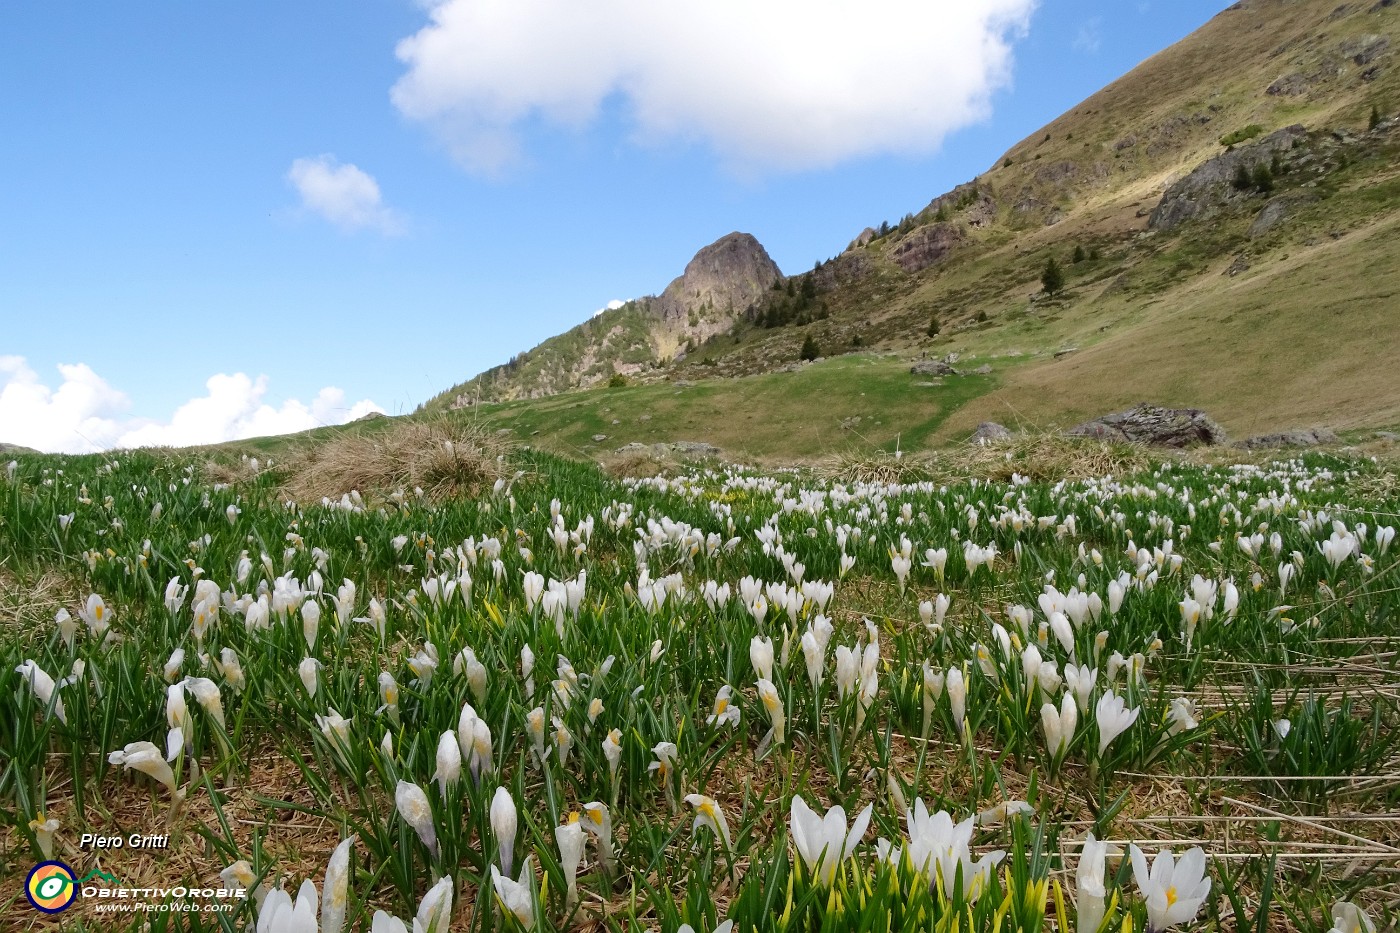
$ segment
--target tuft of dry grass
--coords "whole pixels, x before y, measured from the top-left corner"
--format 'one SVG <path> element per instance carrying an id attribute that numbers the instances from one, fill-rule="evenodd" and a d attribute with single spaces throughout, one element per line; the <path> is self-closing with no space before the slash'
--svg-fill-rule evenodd
<path id="1" fill-rule="evenodd" d="M 928 458 L 924 456 L 906 456 L 897 458 L 894 454 L 881 450 L 865 451 L 849 450 L 830 455 L 813 464 L 813 471 L 817 477 L 827 482 L 860 483 L 909 483 L 929 478 Z"/>
<path id="2" fill-rule="evenodd" d="M 351 431 L 301 446 L 285 456 L 279 466 L 283 476 L 280 493 L 299 501 L 315 501 L 326 497 L 337 498 L 354 490 L 367 497 L 421 489 L 425 496 L 435 500 L 470 494 L 508 474 L 507 457 L 515 443 L 480 424 L 446 416 L 426 421 L 400 421 L 385 430 L 372 432 Z"/>
<path id="3" fill-rule="evenodd" d="M 80 582 L 58 570 L 47 570 L 33 574 L 20 572 L 0 564 L 0 638 L 10 643 L 25 646 L 38 646 L 52 630 L 54 617 L 58 610 L 75 602 L 81 589 Z"/>
<path id="4" fill-rule="evenodd" d="M 936 460 L 943 474 L 950 478 L 971 476 L 994 482 L 1008 482 L 1014 474 L 1035 481 L 1081 480 L 1109 475 L 1126 476 L 1146 469 L 1153 460 L 1147 447 L 1128 443 L 1071 437 L 1050 430 L 1020 434 L 1000 443 L 984 445 L 970 444 L 944 452 Z"/>
<path id="5" fill-rule="evenodd" d="M 1153 455 L 1145 446 L 1072 437 L 1050 431 L 1021 433 L 1005 441 L 985 445 L 967 444 L 942 450 L 897 458 L 885 451 L 838 453 L 814 464 L 814 472 L 825 481 L 907 483 L 929 480 L 939 482 L 976 478 L 994 482 L 1008 482 L 1014 474 L 1036 481 L 1078 480 L 1109 475 L 1126 476 L 1149 467 Z"/>
<path id="6" fill-rule="evenodd" d="M 615 479 L 631 478 L 636 479 L 660 476 L 672 477 L 680 473 L 685 465 L 672 455 L 657 452 L 653 447 L 643 451 L 631 451 L 608 456 L 598 460 L 600 468 L 609 476 Z"/>

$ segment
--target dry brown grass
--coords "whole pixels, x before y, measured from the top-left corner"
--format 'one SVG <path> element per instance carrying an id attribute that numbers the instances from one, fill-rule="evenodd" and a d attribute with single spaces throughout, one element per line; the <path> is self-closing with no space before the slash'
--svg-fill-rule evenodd
<path id="1" fill-rule="evenodd" d="M 928 480 L 940 482 L 974 478 L 995 482 L 1008 482 L 1014 474 L 1037 481 L 1077 480 L 1110 475 L 1125 476 L 1146 468 L 1152 461 L 1152 453 L 1143 446 L 1070 437 L 1052 432 L 1039 431 L 1020 434 L 1003 442 L 985 445 L 964 444 L 944 450 L 897 458 L 883 451 L 840 453 L 814 464 L 814 472 L 824 480 L 847 482 L 906 483 Z"/>
<path id="2" fill-rule="evenodd" d="M 373 432 L 351 431 L 302 445 L 284 457 L 280 466 L 283 476 L 281 493 L 300 502 L 337 498 L 354 490 L 366 497 L 390 495 L 398 491 L 410 494 L 420 488 L 425 496 L 435 500 L 471 494 L 508 473 L 506 457 L 514 448 L 513 442 L 482 425 L 447 417 L 426 421 L 400 421 L 385 430 Z"/>
<path id="3" fill-rule="evenodd" d="M 598 464 L 606 474 L 615 479 L 631 478 L 635 479 L 662 476 L 671 477 L 684 470 L 685 465 L 670 455 L 657 452 L 653 447 L 643 451 L 632 451 L 610 455 L 599 459 Z"/>
<path id="4" fill-rule="evenodd" d="M 51 633 L 55 614 L 64 606 L 76 603 L 81 585 L 70 577 L 56 570 L 46 570 L 37 576 L 27 577 L 0 563 L 0 639 L 16 645 L 37 645 Z"/>

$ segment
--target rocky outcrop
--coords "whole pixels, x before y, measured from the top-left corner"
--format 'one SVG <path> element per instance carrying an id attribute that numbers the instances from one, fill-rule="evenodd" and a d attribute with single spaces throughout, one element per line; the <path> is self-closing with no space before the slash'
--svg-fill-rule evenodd
<path id="1" fill-rule="evenodd" d="M 1340 439 L 1332 430 L 1325 428 L 1311 428 L 1256 436 L 1237 442 L 1234 446 L 1246 449 L 1276 448 L 1281 447 L 1303 448 L 1335 443 Z"/>
<path id="2" fill-rule="evenodd" d="M 969 440 L 973 445 L 986 446 L 1009 440 L 1013 437 L 1013 433 L 1006 427 L 996 422 L 982 422 L 978 426 L 976 431 Z"/>
<path id="3" fill-rule="evenodd" d="M 984 186 L 975 181 L 958 185 L 950 191 L 932 200 L 921 212 L 921 216 L 937 217 L 940 213 L 946 218 L 956 217 L 971 227 L 979 228 L 988 226 L 994 222 L 996 215 L 996 203 Z"/>
<path id="4" fill-rule="evenodd" d="M 906 273 L 914 273 L 933 265 L 945 258 L 965 238 L 960 228 L 952 223 L 936 223 L 915 229 L 896 243 L 890 256 Z"/>
<path id="5" fill-rule="evenodd" d="M 1292 97 L 1301 95 L 1307 92 L 1312 83 L 1309 77 L 1301 73 L 1292 73 L 1281 76 L 1266 87 L 1267 95 Z"/>
<path id="6" fill-rule="evenodd" d="M 1203 412 L 1196 409 L 1171 409 L 1145 404 L 1140 404 L 1128 410 L 1103 416 L 1070 429 L 1068 435 L 1176 448 L 1183 448 L 1200 445 L 1217 445 L 1225 442 L 1226 434 L 1223 428 Z"/>
<path id="7" fill-rule="evenodd" d="M 1385 52 L 1390 47 L 1390 38 L 1382 35 L 1368 34 L 1349 39 L 1342 43 L 1340 52 L 1358 66 L 1364 66 L 1369 64 Z"/>
<path id="8" fill-rule="evenodd" d="M 1272 133 L 1252 145 L 1229 151 L 1208 160 L 1169 187 L 1156 208 L 1149 214 L 1148 227 L 1154 230 L 1170 230 L 1190 219 L 1208 217 L 1231 199 L 1241 195 L 1233 189 L 1232 182 L 1241 165 L 1251 171 L 1261 163 L 1267 164 L 1275 154 L 1288 151 L 1308 136 L 1303 125 L 1294 125 Z"/>
<path id="9" fill-rule="evenodd" d="M 729 327 L 737 315 L 743 313 L 783 277 L 779 268 L 759 242 L 751 234 L 735 232 L 727 235 L 700 250 L 687 265 L 683 274 L 671 282 L 654 303 L 655 312 L 670 324 L 688 326 L 692 313 L 699 317 L 703 311 L 717 326 L 713 329 L 690 325 L 689 331 L 700 330 L 699 339 Z"/>
<path id="10" fill-rule="evenodd" d="M 1257 214 L 1247 233 L 1251 239 L 1264 235 L 1288 217 L 1290 205 L 1287 200 L 1282 198 L 1275 198 L 1267 203 Z"/>

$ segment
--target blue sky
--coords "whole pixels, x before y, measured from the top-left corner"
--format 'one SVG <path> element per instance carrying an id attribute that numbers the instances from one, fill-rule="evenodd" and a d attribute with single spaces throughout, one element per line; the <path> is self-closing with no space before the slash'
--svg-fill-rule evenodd
<path id="1" fill-rule="evenodd" d="M 702 35 L 706 22 L 640 22 L 629 0 L 573 2 L 590 20 L 558 24 L 549 0 L 451 0 L 417 47 L 399 45 L 430 25 L 431 5 L 402 1 L 242 3 L 6 4 L 0 11 L 0 372 L 0 440 L 65 450 L 282 429 L 345 418 L 364 399 L 393 414 L 584 319 L 608 301 L 659 292 L 699 247 L 734 229 L 755 233 L 787 273 L 834 255 L 864 226 L 900 216 L 991 166 L 1003 150 L 1227 6 L 1221 1 L 983 0 L 981 21 L 957 12 L 980 4 L 876 3 L 868 20 L 822 31 L 821 16 L 849 14 L 849 5 L 773 0 L 770 16 L 732 8 L 757 43 L 798 52 L 842 35 L 880 59 L 809 68 L 802 62 L 774 77 L 737 41 L 731 57 Z M 831 84 L 842 68 L 858 69 L 859 82 Z M 797 117 L 771 120 L 774 106 Z"/>

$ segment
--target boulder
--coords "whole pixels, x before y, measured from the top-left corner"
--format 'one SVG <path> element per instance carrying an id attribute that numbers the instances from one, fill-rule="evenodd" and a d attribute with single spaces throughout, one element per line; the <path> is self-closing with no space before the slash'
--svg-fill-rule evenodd
<path id="1" fill-rule="evenodd" d="M 1224 429 L 1202 411 L 1195 409 L 1171 409 L 1145 404 L 1140 404 L 1125 411 L 1109 414 L 1077 426 L 1067 431 L 1068 435 L 1176 448 L 1224 443 L 1226 436 Z"/>
<path id="2" fill-rule="evenodd" d="M 918 375 L 930 375 L 935 376 L 950 375 L 954 373 L 954 369 L 949 363 L 942 360 L 921 360 L 913 365 L 910 370 L 911 374 Z"/>
<path id="3" fill-rule="evenodd" d="M 1254 449 L 1284 447 L 1310 447 L 1338 442 L 1339 438 L 1334 432 L 1326 428 L 1296 430 L 1256 436 L 1237 442 L 1234 446 L 1246 449 Z"/>
<path id="4" fill-rule="evenodd" d="M 986 446 L 1011 439 L 1013 435 L 1009 429 L 997 422 L 981 422 L 969 442 L 981 446 Z"/>
<path id="5" fill-rule="evenodd" d="M 595 442 L 601 442 L 606 440 L 608 436 L 600 433 L 592 435 L 592 440 Z"/>

